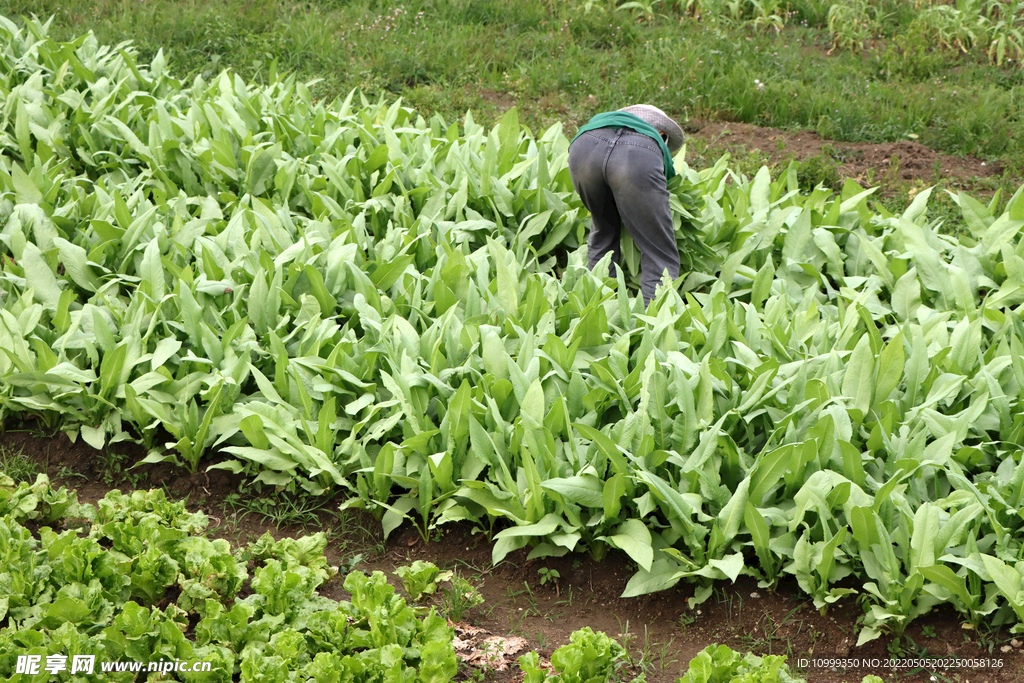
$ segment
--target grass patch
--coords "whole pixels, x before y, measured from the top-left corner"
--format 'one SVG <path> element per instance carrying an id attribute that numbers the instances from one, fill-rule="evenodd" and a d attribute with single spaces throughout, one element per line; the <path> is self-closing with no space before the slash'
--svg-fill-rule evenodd
<path id="1" fill-rule="evenodd" d="M 8 446 L 0 446 L 0 472 L 4 472 L 16 482 L 34 482 L 38 473 L 42 471 L 34 460 L 27 456 L 22 448 L 16 448 Z"/>
<path id="2" fill-rule="evenodd" d="M 261 497 L 251 497 L 243 498 L 239 493 L 231 494 L 225 499 L 225 503 L 235 512 L 242 512 L 241 519 L 252 512 L 262 523 L 273 524 L 279 532 L 282 526 L 298 525 L 313 526 L 319 522 L 318 512 L 327 510 L 336 515 L 333 508 L 327 508 L 333 498 L 316 497 L 303 492 L 298 494 L 278 494 L 275 498 Z"/>
<path id="3" fill-rule="evenodd" d="M 992 65 L 983 53 L 962 55 L 929 49 L 925 35 L 910 33 L 866 43 L 863 51 L 828 52 L 833 40 L 825 28 L 828 5 L 816 2 L 795 2 L 795 15 L 781 32 L 765 31 L 750 16 L 736 22 L 681 13 L 681 3 L 661 3 L 653 13 L 607 12 L 599 2 L 588 13 L 583 2 L 552 3 L 545 0 L 411 0 L 398 6 L 374 0 L 295 2 L 216 0 L 208 2 L 101 0 L 10 0 L 8 14 L 54 16 L 54 34 L 63 40 L 92 29 L 103 44 L 134 40 L 144 61 L 164 47 L 174 71 L 210 76 L 226 65 L 257 81 L 272 67 L 321 80 L 313 94 L 330 98 L 358 87 L 372 96 L 384 92 L 401 95 L 424 114 L 440 113 L 451 120 L 472 108 L 486 124 L 514 102 L 519 105 L 525 123 L 536 130 L 561 120 L 570 130 L 596 112 L 642 101 L 655 103 L 679 118 L 724 119 L 785 128 L 810 128 L 827 138 L 851 141 L 897 141 L 913 135 L 933 149 L 1000 160 L 1017 168 L 1024 167 L 1024 143 L 1019 134 L 1022 70 Z M 889 12 L 904 26 L 914 18 L 897 2 Z"/>

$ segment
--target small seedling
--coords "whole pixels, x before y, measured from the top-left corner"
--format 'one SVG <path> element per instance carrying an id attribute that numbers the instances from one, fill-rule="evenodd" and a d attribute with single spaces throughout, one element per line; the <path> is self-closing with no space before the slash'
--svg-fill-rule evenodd
<path id="1" fill-rule="evenodd" d="M 84 474 L 75 471 L 70 467 L 66 465 L 62 465 L 58 469 L 56 474 L 57 478 L 67 481 L 73 478 L 79 478 L 84 480 L 88 480 L 88 477 Z"/>
<path id="2" fill-rule="evenodd" d="M 540 577 L 540 583 L 542 586 L 546 585 L 550 582 L 555 584 L 557 586 L 560 576 L 559 572 L 557 570 L 551 569 L 545 567 L 538 570 L 538 573 Z"/>
<path id="3" fill-rule="evenodd" d="M 364 556 L 361 554 L 354 554 L 349 556 L 342 561 L 339 566 L 339 574 L 346 575 L 355 570 L 358 565 L 364 560 Z"/>
<path id="4" fill-rule="evenodd" d="M 450 580 L 450 588 L 444 589 L 443 595 L 444 610 L 450 620 L 454 622 L 461 622 L 466 612 L 473 607 L 483 603 L 484 599 L 475 586 L 456 572 Z"/>

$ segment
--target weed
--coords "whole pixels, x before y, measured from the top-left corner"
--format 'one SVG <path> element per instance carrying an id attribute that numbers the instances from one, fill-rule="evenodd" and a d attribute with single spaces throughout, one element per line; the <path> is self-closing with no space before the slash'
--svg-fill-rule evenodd
<path id="1" fill-rule="evenodd" d="M 359 564 L 363 562 L 364 558 L 363 554 L 359 553 L 357 554 L 351 554 L 339 563 L 339 574 L 343 576 L 346 575 L 356 569 Z"/>
<path id="2" fill-rule="evenodd" d="M 58 467 L 55 477 L 69 481 L 73 478 L 79 478 L 87 481 L 88 477 L 84 474 L 74 471 L 70 466 L 62 465 Z"/>
<path id="3" fill-rule="evenodd" d="M 34 482 L 36 477 L 40 470 L 37 464 L 25 454 L 23 448 L 16 449 L 5 446 L 0 446 L 0 471 L 4 472 L 16 482 Z"/>
<path id="4" fill-rule="evenodd" d="M 560 600 L 555 603 L 557 605 L 566 605 L 571 608 L 573 603 L 573 589 L 572 585 L 569 585 L 567 599 L 563 600 Z"/>
<path id="5" fill-rule="evenodd" d="M 824 633 L 812 627 L 808 635 L 812 648 L 816 646 L 819 641 L 824 637 Z"/>
<path id="6" fill-rule="evenodd" d="M 114 486 L 128 480 L 128 477 L 124 471 L 129 462 L 129 458 L 126 454 L 120 453 L 110 448 L 105 448 L 100 450 L 97 460 L 99 464 L 100 475 L 104 483 L 108 486 Z M 140 475 L 135 475 L 136 478 Z"/>
<path id="7" fill-rule="evenodd" d="M 624 625 L 618 615 L 614 615 L 619 625 L 619 639 L 626 652 L 627 661 L 631 667 L 637 667 L 637 662 L 630 653 L 631 643 L 638 636 L 629 632 L 629 621 L 627 618 Z"/>
<path id="8" fill-rule="evenodd" d="M 450 581 L 450 587 L 443 589 L 443 608 L 446 615 L 452 622 L 461 622 L 468 610 L 484 602 L 484 598 L 473 584 L 455 571 Z"/>
<path id="9" fill-rule="evenodd" d="M 891 155 L 888 168 L 885 173 L 882 183 L 889 186 L 897 184 L 899 180 L 900 158 L 898 154 Z"/>
<path id="10" fill-rule="evenodd" d="M 467 679 L 474 681 L 477 683 L 482 683 L 486 678 L 486 672 L 484 668 L 477 668 L 472 666 L 464 665 L 463 669 L 466 675 Z"/>
<path id="11" fill-rule="evenodd" d="M 678 664 L 679 660 L 672 647 L 676 638 L 672 635 L 667 643 L 662 643 L 658 645 L 658 667 L 661 672 L 666 672 L 671 665 Z"/>
<path id="12" fill-rule="evenodd" d="M 273 523 L 278 531 L 282 526 L 297 525 L 317 525 L 319 521 L 318 512 L 325 510 L 332 498 L 316 497 L 302 491 L 292 495 L 282 494 L 274 498 L 260 497 L 243 498 L 238 492 L 227 495 L 224 502 L 234 510 L 240 509 L 244 511 L 242 516 L 252 513 L 257 515 L 265 523 Z"/>
<path id="13" fill-rule="evenodd" d="M 909 656 L 912 651 L 916 648 L 916 644 L 908 635 L 904 634 L 900 636 L 896 636 L 888 643 L 887 648 L 890 655 L 895 658 L 901 658 Z"/>
<path id="14" fill-rule="evenodd" d="M 380 530 L 350 511 L 343 510 L 334 514 L 340 525 L 339 534 L 351 535 L 362 550 L 377 558 L 382 557 L 386 554 L 387 549 L 384 536 Z M 355 518 L 354 528 L 350 528 L 349 524 Z"/>
<path id="15" fill-rule="evenodd" d="M 526 615 L 532 614 L 539 617 L 542 616 L 537 604 L 536 599 L 528 583 L 524 580 L 523 584 L 525 590 L 512 593 L 510 586 L 508 589 L 510 597 L 514 599 L 520 596 L 526 596 L 525 598 L 529 606 L 525 611 Z"/>
<path id="16" fill-rule="evenodd" d="M 767 654 L 773 654 L 773 642 L 776 638 L 778 626 L 775 622 L 771 612 L 766 612 L 763 617 L 759 626 L 767 645 Z"/>
<path id="17" fill-rule="evenodd" d="M 526 616 L 525 612 L 518 615 L 518 619 L 515 617 L 517 616 L 515 612 L 509 612 L 509 618 L 510 622 L 509 633 L 513 635 L 521 636 L 522 632 L 522 623 Z"/>
<path id="18" fill-rule="evenodd" d="M 540 577 L 540 583 L 542 586 L 547 585 L 549 582 L 555 585 L 556 590 L 556 594 L 560 595 L 559 590 L 559 583 L 560 575 L 558 571 L 544 567 L 537 570 Z"/>
<path id="19" fill-rule="evenodd" d="M 979 648 L 986 651 L 990 654 L 993 654 L 996 647 L 1000 643 L 998 629 L 988 626 L 977 628 L 977 644 Z"/>
<path id="20" fill-rule="evenodd" d="M 654 648 L 651 642 L 650 635 L 646 623 L 644 626 L 644 643 L 638 659 L 636 660 L 635 667 L 643 673 L 649 670 L 653 671 L 655 668 L 654 662 L 655 656 Z M 662 656 L 662 669 L 664 669 L 664 653 Z"/>
<path id="21" fill-rule="evenodd" d="M 836 161 L 832 157 L 825 154 L 820 154 L 801 161 L 797 164 L 797 176 L 800 187 L 807 190 L 820 186 L 836 192 L 840 191 L 843 183 Z"/>

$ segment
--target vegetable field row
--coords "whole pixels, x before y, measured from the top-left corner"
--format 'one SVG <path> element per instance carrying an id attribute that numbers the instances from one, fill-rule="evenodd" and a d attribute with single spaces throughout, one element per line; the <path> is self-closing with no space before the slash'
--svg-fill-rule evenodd
<path id="1" fill-rule="evenodd" d="M 1024 192 L 1010 198 L 1002 212 L 959 194 L 965 237 L 953 238 L 926 217 L 930 190 L 919 193 L 901 216 L 878 213 L 866 203 L 872 192 L 849 182 L 840 196 L 797 188 L 795 172 L 773 181 L 765 168 L 751 180 L 728 171 L 726 160 L 698 172 L 678 157 L 673 206 L 687 275 L 645 309 L 635 290 L 638 257 L 629 244 L 619 279 L 599 278 L 586 269 L 584 211 L 571 189 L 566 163 L 568 141 L 558 125 L 537 136 L 520 126 L 513 109 L 489 132 L 467 116 L 462 126 L 420 117 L 397 102 L 315 102 L 306 86 L 286 77 L 258 87 L 230 74 L 184 84 L 165 72 L 162 56 L 140 65 L 128 47 L 102 47 L 89 35 L 67 45 L 49 40 L 44 26 L 0 21 L 0 199 L 2 266 L 0 325 L 1 416 L 34 417 L 98 447 L 129 439 L 149 448 L 148 461 L 172 460 L 194 471 L 216 452 L 216 464 L 267 483 L 318 493 L 342 486 L 349 502 L 378 512 L 387 532 L 409 519 L 425 534 L 450 521 L 469 521 L 493 535 L 495 561 L 529 545 L 532 557 L 621 549 L 639 565 L 625 595 L 662 591 L 684 580 L 696 583 L 695 603 L 709 598 L 715 582 L 750 574 L 769 587 L 790 573 L 820 608 L 852 595 L 865 607 L 862 642 L 905 626 L 937 603 L 949 602 L 969 621 L 1024 626 L 1024 549 L 1022 545 L 1024 330 L 1017 308 L 1024 300 Z"/>

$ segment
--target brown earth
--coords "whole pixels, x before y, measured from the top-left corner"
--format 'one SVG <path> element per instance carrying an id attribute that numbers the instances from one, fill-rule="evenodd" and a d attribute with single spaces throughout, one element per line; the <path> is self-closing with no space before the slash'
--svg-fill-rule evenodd
<path id="1" fill-rule="evenodd" d="M 852 599 L 839 604 L 822 616 L 791 581 L 785 581 L 772 592 L 745 578 L 733 585 L 721 584 L 710 599 L 692 611 L 686 603 L 694 588 L 686 583 L 664 592 L 632 599 L 618 598 L 636 567 L 623 555 L 613 554 L 598 563 L 585 554 L 526 561 L 527 550 L 518 551 L 497 566 L 491 565 L 491 546 L 484 535 L 466 526 L 447 527 L 433 542 L 424 543 L 415 529 L 405 524 L 384 541 L 378 522 L 358 511 L 339 512 L 333 501 L 315 513 L 285 515 L 294 499 L 274 491 L 263 495 L 274 502 L 261 514 L 245 478 L 219 469 L 193 474 L 167 463 L 123 469 L 143 456 L 139 448 L 120 443 L 103 456 L 82 441 L 73 444 L 63 433 L 50 437 L 31 425 L 0 435 L 0 454 L 23 453 L 51 478 L 52 483 L 77 489 L 81 502 L 95 502 L 113 487 L 103 480 L 113 478 L 120 490 L 159 487 L 211 516 L 210 534 L 243 544 L 269 532 L 277 538 L 323 530 L 329 534 L 328 556 L 332 564 L 347 565 L 360 555 L 359 570 L 385 570 L 396 586 L 393 569 L 416 560 L 428 560 L 472 579 L 486 600 L 468 613 L 465 620 L 498 636 L 522 636 L 545 658 L 584 625 L 618 638 L 629 650 L 634 674 L 645 668 L 650 683 L 671 683 L 685 671 L 688 660 L 714 642 L 761 654 L 786 654 L 793 669 L 812 683 L 857 683 L 869 672 L 893 681 L 924 682 L 1024 683 L 1024 648 L 1011 646 L 1011 635 L 1005 632 L 982 633 L 963 629 L 955 612 L 941 608 L 911 624 L 901 647 L 889 637 L 856 648 L 860 608 Z M 1000 659 L 1001 668 L 895 669 L 881 664 L 848 670 L 797 666 L 801 658 L 887 659 L 924 657 Z M 338 576 L 320 591 L 336 600 L 346 597 Z M 519 670 L 514 665 L 509 672 L 487 672 L 485 680 L 514 681 Z M 559 579 L 542 584 L 541 568 L 557 571 Z"/>
<path id="2" fill-rule="evenodd" d="M 756 150 L 775 163 L 784 163 L 792 159 L 801 161 L 820 156 L 834 161 L 842 178 L 851 178 L 865 186 L 923 181 L 929 184 L 944 180 L 954 187 L 974 187 L 979 179 L 999 177 L 1004 170 L 1000 164 L 969 156 L 961 157 L 939 153 L 913 140 L 888 143 L 856 143 L 826 140 L 812 131 L 791 131 L 757 126 L 745 123 L 689 121 L 689 139 L 704 143 L 709 151 L 717 153 L 728 151 L 736 155 Z"/>

